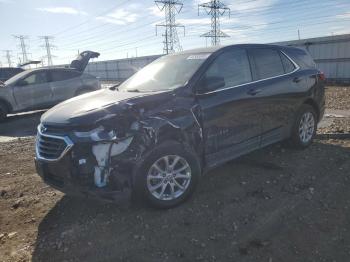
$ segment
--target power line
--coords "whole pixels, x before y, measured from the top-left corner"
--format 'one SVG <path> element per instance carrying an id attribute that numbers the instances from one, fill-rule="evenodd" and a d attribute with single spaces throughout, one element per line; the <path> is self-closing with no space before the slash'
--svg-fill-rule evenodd
<path id="1" fill-rule="evenodd" d="M 70 27 L 67 28 L 54 34 L 54 35 L 58 35 L 66 32 L 77 28 L 92 21 L 90 18 L 74 26 Z M 106 10 L 101 13 L 97 14 L 97 16 L 101 16 L 106 14 L 112 11 L 118 7 L 119 7 L 129 2 L 130 2 L 130 0 L 126 0 L 121 3 L 119 3 L 116 5 Z"/>
<path id="2" fill-rule="evenodd" d="M 28 37 L 23 35 L 14 35 L 15 38 L 19 39 L 20 43 L 20 47 L 22 52 L 20 54 L 22 55 L 22 59 L 21 63 L 25 63 L 28 62 L 28 58 L 27 47 L 25 43 L 25 39 L 28 39 Z"/>
<path id="3" fill-rule="evenodd" d="M 98 43 L 99 45 L 104 44 L 109 44 L 112 39 L 113 41 L 113 36 L 111 40 L 111 38 L 107 38 L 103 37 L 104 38 L 99 37 L 95 37 L 96 34 L 93 34 L 88 37 L 82 38 L 79 39 L 79 42 L 75 42 L 74 44 L 64 44 L 60 46 L 61 48 L 76 47 L 76 48 L 81 47 L 81 41 L 85 45 Z M 120 34 L 129 31 L 132 29 L 136 32 L 135 33 L 139 35 L 139 31 L 138 33 L 137 30 L 152 23 L 153 22 L 146 24 L 141 25 L 143 26 L 139 26 L 131 28 L 123 28 L 125 29 L 121 31 L 119 30 L 115 31 L 115 29 L 111 30 L 105 30 L 97 33 L 108 33 L 107 36 L 112 35 L 108 32 L 118 32 L 119 34 L 115 35 L 114 33 L 113 35 L 117 36 L 119 42 L 120 38 Z M 245 17 L 247 16 L 237 15 L 236 18 L 239 17 Z M 278 23 L 283 23 L 283 21 L 278 21 Z M 186 9 L 185 11 L 181 11 L 181 13 L 185 13 Z M 76 37 L 79 37 L 79 34 L 77 34 Z M 305 7 L 302 8 L 305 9 Z M 251 16 L 251 14 L 248 15 Z M 62 37 L 59 38 L 62 39 Z M 319 8 L 318 11 L 319 13 Z M 143 34 L 145 33 L 144 31 Z M 86 41 L 89 40 L 91 41 Z"/>
<path id="4" fill-rule="evenodd" d="M 54 65 L 53 64 L 53 59 L 52 61 L 53 54 L 52 56 L 51 49 L 55 46 L 51 45 L 50 40 L 51 40 L 55 37 L 49 36 L 40 36 L 39 39 L 45 40 L 45 44 L 41 47 L 45 47 L 46 49 L 47 56 L 46 54 L 47 61 L 47 65 L 50 66 Z"/>
<path id="5" fill-rule="evenodd" d="M 225 37 L 229 37 L 229 36 L 220 30 L 220 22 L 219 18 L 225 14 L 228 10 L 230 16 L 230 8 L 229 8 L 219 0 L 212 0 L 209 2 L 198 5 L 198 16 L 199 14 L 199 8 L 201 7 L 205 9 L 208 15 L 211 15 L 211 30 L 204 34 L 200 36 L 202 37 L 211 38 L 211 42 L 212 46 L 215 46 L 220 45 L 220 38 Z"/>
<path id="6" fill-rule="evenodd" d="M 175 47 L 178 51 L 182 51 L 182 47 L 179 40 L 177 30 L 179 27 L 183 28 L 185 33 L 185 27 L 181 25 L 176 23 L 175 18 L 176 13 L 180 13 L 183 6 L 182 2 L 175 0 L 163 0 L 159 1 L 154 1 L 160 11 L 165 11 L 165 23 L 156 25 L 156 29 L 159 27 L 165 27 L 165 33 L 163 34 L 164 38 L 164 46 L 163 51 L 167 54 L 175 52 Z"/>
<path id="7" fill-rule="evenodd" d="M 3 56 L 7 59 L 8 67 L 12 67 L 11 54 L 12 51 L 10 50 L 2 50 L 5 52 L 5 56 Z"/>

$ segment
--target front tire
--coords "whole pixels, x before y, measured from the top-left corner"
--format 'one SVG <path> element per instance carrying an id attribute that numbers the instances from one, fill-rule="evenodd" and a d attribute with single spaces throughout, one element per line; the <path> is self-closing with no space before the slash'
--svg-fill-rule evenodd
<path id="1" fill-rule="evenodd" d="M 290 142 L 291 146 L 298 149 L 304 149 L 311 145 L 316 134 L 317 128 L 317 115 L 313 107 L 309 105 L 306 104 L 302 105 L 297 114 L 296 120 L 293 127 Z"/>
<path id="2" fill-rule="evenodd" d="M 185 146 L 175 142 L 167 142 L 158 146 L 148 153 L 144 161 L 136 168 L 134 185 L 134 190 L 137 195 L 142 197 L 150 205 L 157 208 L 170 208 L 178 205 L 186 200 L 194 191 L 200 176 L 200 166 L 196 156 Z"/>

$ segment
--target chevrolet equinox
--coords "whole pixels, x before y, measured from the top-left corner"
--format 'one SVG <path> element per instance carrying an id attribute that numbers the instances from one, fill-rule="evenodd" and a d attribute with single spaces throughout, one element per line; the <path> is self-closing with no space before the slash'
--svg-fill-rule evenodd
<path id="1" fill-rule="evenodd" d="M 325 106 L 324 89 L 324 74 L 317 69 L 314 62 L 307 52 L 302 49 L 270 45 L 246 44 L 192 50 L 164 56 L 143 68 L 119 86 L 82 95 L 58 104 L 42 116 L 36 140 L 36 167 L 39 175 L 51 186 L 68 194 L 89 195 L 117 202 L 135 195 L 156 207 L 169 208 L 181 203 L 192 194 L 203 173 L 215 167 L 249 152 L 283 140 L 288 140 L 295 148 L 305 148 L 312 143 L 318 123 L 323 115 Z"/>

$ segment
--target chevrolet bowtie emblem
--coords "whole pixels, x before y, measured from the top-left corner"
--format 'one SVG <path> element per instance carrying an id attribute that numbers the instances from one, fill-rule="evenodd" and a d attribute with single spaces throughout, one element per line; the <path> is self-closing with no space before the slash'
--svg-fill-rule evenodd
<path id="1" fill-rule="evenodd" d="M 40 130 L 43 134 L 45 131 L 46 133 L 47 129 L 45 126 L 41 125 Z"/>

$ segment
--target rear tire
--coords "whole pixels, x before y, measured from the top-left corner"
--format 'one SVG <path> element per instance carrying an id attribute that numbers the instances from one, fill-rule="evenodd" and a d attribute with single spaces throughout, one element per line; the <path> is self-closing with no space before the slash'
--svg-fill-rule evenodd
<path id="1" fill-rule="evenodd" d="M 6 105 L 4 103 L 0 102 L 0 121 L 2 121 L 6 119 L 8 113 L 8 109 Z"/>
<path id="2" fill-rule="evenodd" d="M 153 207 L 160 208 L 170 208 L 178 205 L 188 199 L 195 189 L 200 177 L 200 165 L 194 153 L 193 153 L 182 144 L 174 142 L 165 142 L 151 150 L 147 155 L 144 160 L 140 163 L 136 169 L 134 179 L 134 192 L 139 199 L 140 197 Z"/>
<path id="3" fill-rule="evenodd" d="M 296 119 L 292 129 L 291 137 L 289 143 L 293 147 L 299 149 L 304 149 L 311 145 L 316 134 L 317 128 L 317 115 L 313 107 L 307 104 L 303 104 L 298 111 Z"/>

